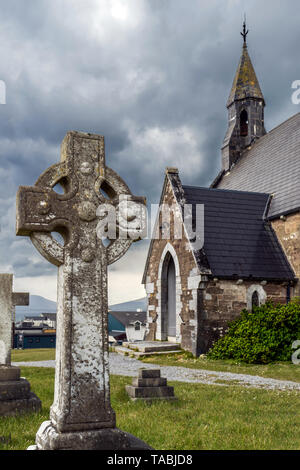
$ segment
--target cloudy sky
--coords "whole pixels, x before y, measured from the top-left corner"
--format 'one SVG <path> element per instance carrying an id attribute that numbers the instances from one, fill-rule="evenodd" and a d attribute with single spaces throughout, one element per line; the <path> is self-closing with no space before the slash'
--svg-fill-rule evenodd
<path id="1" fill-rule="evenodd" d="M 15 273 L 15 289 L 24 290 L 56 300 L 56 269 L 43 259 L 26 238 L 15 236 L 15 198 L 18 185 L 33 185 L 42 171 L 59 160 L 60 143 L 68 130 L 77 130 L 105 135 L 107 163 L 125 179 L 134 194 L 147 196 L 148 202 L 158 203 L 166 166 L 177 166 L 184 184 L 208 186 L 220 169 L 220 148 L 227 126 L 226 102 L 241 52 L 242 38 L 239 34 L 246 11 L 250 32 L 248 38 L 249 50 L 267 103 L 266 126 L 269 130 L 300 110 L 291 100 L 291 83 L 300 79 L 300 30 L 299 26 L 300 4 L 299 0 L 188 0 L 0 0 L 0 79 L 6 83 L 6 104 L 0 104 L 0 225 L 0 271 Z M 133 246 L 124 258 L 110 268 L 109 301 L 115 303 L 144 297 L 141 279 L 149 242 L 145 241 Z"/>

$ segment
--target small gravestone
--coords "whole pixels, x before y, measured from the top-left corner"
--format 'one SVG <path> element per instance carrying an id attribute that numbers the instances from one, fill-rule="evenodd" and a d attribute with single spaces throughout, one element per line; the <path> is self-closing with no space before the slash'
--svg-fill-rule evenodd
<path id="1" fill-rule="evenodd" d="M 57 334 L 55 383 L 54 401 L 50 413 L 50 420 L 43 423 L 37 433 L 36 444 L 30 449 L 88 449 L 97 450 L 148 449 L 147 445 L 135 437 L 116 428 L 116 419 L 110 401 L 108 338 L 107 267 L 124 255 L 134 239 L 120 236 L 121 226 L 117 230 L 117 237 L 103 242 L 98 232 L 100 221 L 98 209 L 104 205 L 114 208 L 126 219 L 126 210 L 120 208 L 121 201 L 129 200 L 145 204 L 144 198 L 134 198 L 123 180 L 112 170 L 105 165 L 104 137 L 76 132 L 69 132 L 62 143 L 61 160 L 43 173 L 33 187 L 20 187 L 17 197 L 17 235 L 28 235 L 35 246 L 46 259 L 58 267 Z M 50 232 L 59 232 L 64 238 L 64 246 L 57 242 Z M 64 194 L 60 194 L 54 190 L 58 182 L 64 188 Z M 129 210 L 130 220 L 135 219 Z"/>
<path id="2" fill-rule="evenodd" d="M 11 366 L 12 325 L 12 315 L 16 305 L 29 305 L 29 293 L 12 293 L 13 278 L 13 274 L 0 274 L 0 416 L 9 416 L 21 413 L 39 411 L 41 407 L 41 402 L 30 390 L 30 383 L 25 379 L 20 377 L 20 368 Z"/>
<path id="3" fill-rule="evenodd" d="M 149 401 L 158 399 L 162 400 L 175 400 L 176 398 L 174 395 L 174 388 L 167 385 L 167 378 L 161 378 L 161 373 L 160 369 L 145 369 L 141 368 L 139 371 L 138 378 L 133 379 L 132 385 L 127 385 L 126 390 L 128 394 L 132 400 L 144 400 Z"/>

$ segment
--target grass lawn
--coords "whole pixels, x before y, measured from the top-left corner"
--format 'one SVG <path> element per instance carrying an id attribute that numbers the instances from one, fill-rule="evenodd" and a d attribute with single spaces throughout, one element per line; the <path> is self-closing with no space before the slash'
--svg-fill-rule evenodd
<path id="1" fill-rule="evenodd" d="M 35 361 L 54 360 L 55 358 L 55 348 L 44 349 L 40 348 L 42 349 L 32 349 L 18 350 L 16 349 L 12 350 L 12 362 L 30 362 Z"/>
<path id="2" fill-rule="evenodd" d="M 135 435 L 149 443 L 156 450 L 210 450 L 214 449 L 225 450 L 264 450 L 287 449 L 300 450 L 300 394 L 296 392 L 285 392 L 248 389 L 235 386 L 228 387 L 173 383 L 178 400 L 174 402 L 163 401 L 148 403 L 130 401 L 124 389 L 125 385 L 131 383 L 132 378 L 111 376 L 111 395 L 112 405 L 117 415 L 117 423 L 118 427 Z M 42 399 L 43 407 L 41 413 L 16 417 L 0 418 L 0 437 L 7 437 L 11 434 L 11 442 L 7 444 L 0 442 L 0 449 L 16 450 L 23 449 L 34 443 L 36 431 L 41 423 L 49 418 L 49 408 L 52 402 L 54 381 L 54 369 L 23 367 L 22 374 L 30 381 L 33 391 Z"/>
<path id="3" fill-rule="evenodd" d="M 163 366 L 180 366 L 195 369 L 201 369 L 215 371 L 236 373 L 254 375 L 269 378 L 284 380 L 288 380 L 296 382 L 300 382 L 300 365 L 295 365 L 292 363 L 284 362 L 264 365 L 258 364 L 251 364 L 241 363 L 231 360 L 215 360 L 204 358 L 193 358 L 189 353 L 183 352 L 182 353 L 156 356 L 148 356 L 142 359 L 142 362 L 147 363 L 151 363 Z"/>

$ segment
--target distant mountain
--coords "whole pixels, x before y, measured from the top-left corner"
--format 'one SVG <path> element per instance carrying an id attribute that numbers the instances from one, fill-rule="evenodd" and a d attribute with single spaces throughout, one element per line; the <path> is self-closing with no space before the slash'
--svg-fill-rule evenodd
<path id="1" fill-rule="evenodd" d="M 30 295 L 30 302 L 29 306 L 16 306 L 16 321 L 20 321 L 24 319 L 25 316 L 29 316 L 31 315 L 38 316 L 42 313 L 56 313 L 56 302 L 52 301 L 41 296 L 34 295 Z M 145 298 L 135 300 L 131 301 L 113 305 L 109 306 L 109 310 L 122 311 L 135 311 L 138 309 L 145 311 L 147 310 L 147 299 Z"/>
<path id="2" fill-rule="evenodd" d="M 147 297 L 135 300 L 122 303 L 109 306 L 109 309 L 115 311 L 136 311 L 137 309 L 141 309 L 142 311 L 146 311 L 147 309 Z"/>
<path id="3" fill-rule="evenodd" d="M 16 321 L 20 321 L 24 319 L 25 316 L 33 315 L 38 317 L 42 313 L 56 313 L 56 302 L 52 301 L 41 296 L 34 295 L 30 295 L 30 299 L 29 306 L 16 306 Z"/>

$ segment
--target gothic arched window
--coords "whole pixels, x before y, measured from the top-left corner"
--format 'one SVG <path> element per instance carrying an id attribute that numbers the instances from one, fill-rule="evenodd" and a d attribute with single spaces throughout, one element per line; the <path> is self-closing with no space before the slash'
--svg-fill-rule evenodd
<path id="1" fill-rule="evenodd" d="M 252 306 L 252 311 L 254 307 L 258 307 L 260 306 L 259 295 L 257 291 L 255 291 L 252 296 L 251 304 Z"/>
<path id="2" fill-rule="evenodd" d="M 248 114 L 246 110 L 243 110 L 240 115 L 240 135 L 244 137 L 248 136 Z"/>

